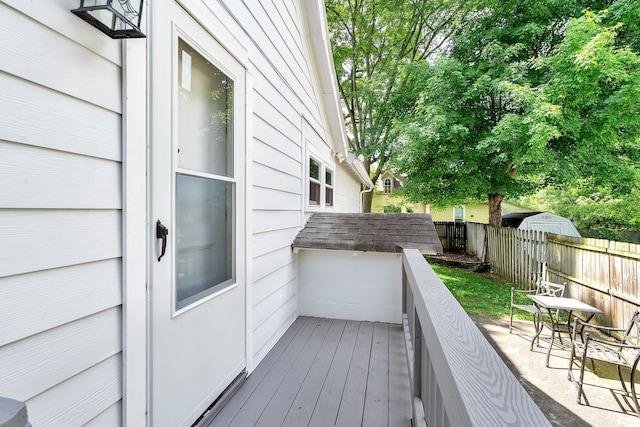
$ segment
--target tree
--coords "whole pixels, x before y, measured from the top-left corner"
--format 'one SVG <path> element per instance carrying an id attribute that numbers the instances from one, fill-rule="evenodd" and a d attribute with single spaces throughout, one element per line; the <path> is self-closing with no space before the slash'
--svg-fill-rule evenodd
<path id="1" fill-rule="evenodd" d="M 375 184 L 391 155 L 391 143 L 397 136 L 392 123 L 399 117 L 408 113 L 415 103 L 405 98 L 405 86 L 411 75 L 401 72 L 401 65 L 427 59 L 443 48 L 469 11 L 473 0 L 326 0 L 328 25 L 332 41 L 334 59 L 345 116 L 345 122 L 351 150 L 365 156 L 365 167 L 371 175 L 371 164 L 378 165 L 371 178 Z M 371 211 L 371 193 L 364 193 L 368 196 L 365 202 L 365 211 Z"/>
<path id="2" fill-rule="evenodd" d="M 561 185 L 567 183 L 591 193 L 599 192 L 614 197 L 631 192 L 638 185 L 638 174 L 636 168 L 640 161 L 640 57 L 631 45 L 626 43 L 627 37 L 619 37 L 625 26 L 607 12 L 594 13 L 587 11 L 583 16 L 570 22 L 563 41 L 552 56 L 540 62 L 542 67 L 548 67 L 549 80 L 544 89 L 551 101 L 561 107 L 562 115 L 559 126 L 562 136 L 552 141 L 550 149 L 560 161 L 556 165 L 556 175 L 550 176 L 549 183 Z"/>
<path id="3" fill-rule="evenodd" d="M 618 26 L 608 27 L 588 12 L 582 19 L 569 19 L 577 13 L 578 3 L 549 0 L 536 2 L 490 2 L 467 31 L 454 39 L 452 51 L 431 66 L 423 66 L 415 85 L 422 93 L 415 114 L 397 125 L 403 136 L 399 141 L 404 150 L 397 158 L 397 165 L 411 178 L 404 188 L 413 200 L 429 200 L 436 204 L 463 203 L 488 198 L 490 207 L 490 223 L 499 227 L 501 220 L 500 204 L 503 198 L 529 194 L 549 184 L 561 185 L 581 177 L 599 178 L 593 182 L 601 186 L 606 182 L 637 183 L 635 172 L 638 116 L 637 95 L 638 74 L 634 56 L 630 50 L 615 45 Z M 621 107 L 626 113 L 616 121 L 615 117 Z"/>

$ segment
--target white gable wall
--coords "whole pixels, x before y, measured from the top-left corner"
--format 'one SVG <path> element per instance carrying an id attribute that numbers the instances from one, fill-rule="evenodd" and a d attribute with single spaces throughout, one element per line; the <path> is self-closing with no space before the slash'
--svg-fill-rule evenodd
<path id="1" fill-rule="evenodd" d="M 101 419 L 111 425 L 119 425 L 121 413 L 122 366 L 122 156 L 121 43 L 115 43 L 79 20 L 68 11 L 78 3 L 66 0 L 39 2 L 3 0 L 0 4 L 0 169 L 0 312 L 0 395 L 26 401 L 31 422 L 35 425 L 79 425 Z"/>

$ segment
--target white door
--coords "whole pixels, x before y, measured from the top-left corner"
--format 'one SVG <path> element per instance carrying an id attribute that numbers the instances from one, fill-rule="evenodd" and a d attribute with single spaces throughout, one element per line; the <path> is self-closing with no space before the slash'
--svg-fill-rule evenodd
<path id="1" fill-rule="evenodd" d="M 246 367 L 245 344 L 244 215 L 245 69 L 174 1 L 157 1 L 153 3 L 151 36 L 150 153 L 150 211 L 153 241 L 150 253 L 150 365 L 149 386 L 150 404 L 149 421 L 152 426 L 170 426 L 191 425 Z"/>

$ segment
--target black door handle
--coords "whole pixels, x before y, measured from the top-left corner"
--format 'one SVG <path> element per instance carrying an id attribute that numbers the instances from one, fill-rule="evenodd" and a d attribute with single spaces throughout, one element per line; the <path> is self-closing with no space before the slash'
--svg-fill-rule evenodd
<path id="1" fill-rule="evenodd" d="M 157 220 L 156 227 L 156 238 L 161 239 L 162 239 L 162 244 L 161 253 L 159 257 L 158 256 L 158 260 L 159 262 L 164 255 L 165 255 L 166 249 L 167 240 L 168 232 L 168 228 L 163 225 L 160 220 Z"/>

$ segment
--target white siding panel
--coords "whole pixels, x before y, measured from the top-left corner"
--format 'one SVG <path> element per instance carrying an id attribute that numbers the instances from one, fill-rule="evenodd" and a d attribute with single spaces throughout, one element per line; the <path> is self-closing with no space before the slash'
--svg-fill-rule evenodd
<path id="1" fill-rule="evenodd" d="M 287 95 L 288 92 L 282 92 L 280 88 L 275 87 L 272 82 L 265 78 L 266 77 L 258 72 L 255 79 L 257 101 L 258 105 L 256 109 L 259 115 L 263 115 L 270 110 L 277 110 L 283 116 L 293 124 L 299 126 L 300 118 L 300 112 L 303 107 L 298 100 Z M 268 120 L 269 116 L 264 117 Z"/>
<path id="2" fill-rule="evenodd" d="M 299 226 L 294 228 L 255 234 L 253 237 L 253 253 L 254 257 L 258 257 L 267 253 L 281 249 L 286 247 L 290 248 L 296 235 L 300 228 Z"/>
<path id="3" fill-rule="evenodd" d="M 300 115 L 299 108 L 295 108 L 285 99 L 283 95 L 275 91 L 271 84 L 265 82 L 264 86 L 260 86 L 256 92 L 254 99 L 254 113 L 262 120 L 275 126 L 279 132 L 286 136 L 299 146 L 300 144 Z"/>
<path id="4" fill-rule="evenodd" d="M 118 401 L 92 420 L 85 424 L 85 427 L 118 427 L 122 426 L 122 401 Z"/>
<path id="5" fill-rule="evenodd" d="M 112 258 L 121 257 L 121 211 L 64 211 L 56 210 L 36 211 L 0 210 L 0 250 L 0 277 Z"/>
<path id="6" fill-rule="evenodd" d="M 256 257 L 253 261 L 253 276 L 255 282 L 272 273 L 283 266 L 294 263 L 294 255 L 290 245 Z"/>
<path id="7" fill-rule="evenodd" d="M 289 326 L 293 323 L 297 316 L 295 299 L 289 299 L 285 305 L 278 307 L 270 317 L 260 324 L 254 322 L 254 355 L 256 366 L 284 333 Z"/>
<path id="8" fill-rule="evenodd" d="M 258 325 L 264 323 L 268 318 L 274 314 L 275 308 L 284 306 L 290 301 L 295 301 L 296 290 L 294 281 L 290 281 L 277 289 L 262 301 L 254 305 L 254 324 Z"/>
<path id="9" fill-rule="evenodd" d="M 104 35 L 69 12 L 71 9 L 79 7 L 79 0 L 47 0 L 47 7 L 43 7 L 40 2 L 17 0 L 1 0 L 5 3 L 33 19 L 42 23 L 50 28 L 72 40 L 81 41 L 86 46 L 115 64 L 120 65 L 121 61 L 120 44 L 111 42 L 109 39 L 105 39 Z"/>
<path id="10" fill-rule="evenodd" d="M 250 36 L 240 24 L 236 18 L 229 14 L 228 8 L 221 6 L 220 1 L 214 2 L 207 0 L 177 0 L 185 9 L 190 11 L 191 15 L 196 18 L 201 25 L 209 30 L 209 31 L 217 40 L 222 45 L 245 66 L 247 66 L 249 53 L 247 49 L 250 44 Z"/>
<path id="11" fill-rule="evenodd" d="M 336 181 L 334 187 L 334 206 L 336 212 L 359 212 L 360 206 L 360 182 L 346 170 L 344 165 L 338 164 L 336 172 Z"/>
<path id="12" fill-rule="evenodd" d="M 269 122 L 257 116 L 254 117 L 254 127 L 255 137 L 282 153 L 293 159 L 300 159 L 300 130 L 288 128 L 292 125 L 287 121 L 283 119 L 275 120 L 276 113 L 272 111 L 268 113 L 275 117 Z M 286 134 L 287 130 L 289 134 Z"/>
<path id="13" fill-rule="evenodd" d="M 73 96 L 103 107 L 112 111 L 121 112 L 120 67 L 71 40 L 62 37 L 45 26 L 35 24 L 32 20 L 1 3 L 0 4 L 0 58 L 5 58 L 2 62 L 2 71 Z M 109 43 L 114 41 L 105 38 Z M 23 31 L 26 27 L 30 31 Z"/>
<path id="14" fill-rule="evenodd" d="M 300 178 L 301 174 L 301 169 L 300 156 L 293 158 L 284 154 L 268 144 L 256 140 L 253 147 L 254 153 L 254 158 L 261 163 L 269 167 L 280 169 L 284 173 L 295 177 Z"/>
<path id="15" fill-rule="evenodd" d="M 83 425 L 91 420 L 97 413 L 101 413 L 118 401 L 121 396 L 120 392 L 122 384 L 120 375 L 122 362 L 121 354 L 113 356 L 99 364 L 78 374 L 67 381 L 27 401 L 29 419 L 34 426 L 43 427 L 76 426 Z"/>
<path id="16" fill-rule="evenodd" d="M 282 7 L 282 1 L 278 2 L 269 1 L 271 2 L 259 2 L 262 6 L 269 19 L 263 20 L 263 27 L 266 34 L 271 35 L 271 39 L 281 55 L 284 61 L 291 69 L 293 74 L 304 82 L 305 73 L 303 73 L 304 69 L 304 58 L 300 49 L 301 39 L 301 33 L 290 20 L 284 21 L 278 11 L 275 3 L 279 3 Z"/>
<path id="17" fill-rule="evenodd" d="M 264 232 L 290 228 L 299 226 L 300 222 L 300 215 L 299 211 L 258 211 L 254 210 L 254 233 L 260 233 Z"/>
<path id="18" fill-rule="evenodd" d="M 0 346 L 38 333 L 63 324 L 118 305 L 122 303 L 121 288 L 122 267 L 120 258 L 98 262 L 7 277 L 0 280 Z"/>
<path id="19" fill-rule="evenodd" d="M 59 384 L 81 372 L 121 352 L 121 311 L 119 307 L 110 309 L 20 341 L 0 347 L 0 395 L 7 396 L 20 400 L 27 400 Z"/>
<path id="20" fill-rule="evenodd" d="M 0 140 L 4 140 L 45 147 L 114 160 L 121 160 L 121 115 L 66 95 L 0 72 Z"/>
<path id="21" fill-rule="evenodd" d="M 304 57 L 304 47 L 300 35 L 304 35 L 304 26 L 300 20 L 300 11 L 296 9 L 298 2 L 294 1 L 277 1 L 273 3 L 281 19 L 288 31 L 288 37 L 292 37 L 292 42 L 295 43 L 295 47 L 291 48 L 295 55 L 299 55 L 302 60 Z"/>
<path id="22" fill-rule="evenodd" d="M 119 209 L 121 205 L 121 168 L 120 163 L 108 160 L 93 158 L 51 150 L 0 141 L 0 179 L 4 189 L 0 194 L 0 207 L 25 208 L 94 208 Z"/>
<path id="23" fill-rule="evenodd" d="M 251 60 L 255 62 L 256 69 L 268 71 L 267 77 L 272 81 L 282 80 L 285 84 L 291 88 L 292 94 L 304 97 L 308 100 L 312 99 L 307 92 L 309 88 L 300 83 L 299 76 L 302 72 L 299 67 L 295 67 L 295 59 L 288 51 L 278 28 L 274 27 L 260 2 L 241 3 L 234 0 L 224 2 L 240 22 L 243 27 L 250 30 L 256 49 L 251 56 Z M 269 11 L 273 10 L 273 5 L 269 3 Z M 252 9 L 248 12 L 247 7 Z"/>
<path id="24" fill-rule="evenodd" d="M 298 170 L 298 176 L 291 176 L 276 168 L 266 166 L 256 162 L 253 162 L 253 169 L 254 185 L 262 188 L 278 190 L 278 191 L 288 193 L 295 193 L 299 198 L 302 190 L 301 185 L 300 174 Z"/>
<path id="25" fill-rule="evenodd" d="M 292 263 L 291 264 L 287 264 L 275 270 L 275 271 L 263 278 L 254 282 L 253 289 L 253 300 L 255 306 L 259 304 L 268 297 L 281 288 L 286 285 L 291 286 L 296 277 L 296 264 Z"/>
<path id="26" fill-rule="evenodd" d="M 256 210 L 293 210 L 298 211 L 298 217 L 302 207 L 300 194 L 292 193 L 288 193 L 276 190 L 258 187 L 254 187 L 253 194 L 253 202 Z"/>

